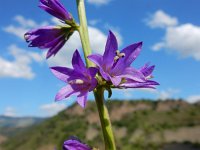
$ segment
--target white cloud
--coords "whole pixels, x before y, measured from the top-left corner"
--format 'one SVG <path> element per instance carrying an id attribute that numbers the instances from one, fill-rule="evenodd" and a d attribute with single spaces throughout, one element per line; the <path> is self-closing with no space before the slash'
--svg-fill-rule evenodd
<path id="1" fill-rule="evenodd" d="M 192 95 L 187 98 L 186 99 L 187 102 L 192 103 L 200 102 L 200 95 Z"/>
<path id="2" fill-rule="evenodd" d="M 166 49 L 169 51 L 178 53 L 179 55 L 180 56 L 184 58 L 189 57 L 191 57 L 198 61 L 200 61 L 200 26 L 197 26 L 190 23 L 182 24 L 178 24 L 178 21 L 173 21 L 175 22 L 170 24 L 172 25 L 166 23 L 164 27 L 164 24 L 163 26 L 166 32 L 164 36 L 162 41 L 157 43 L 152 46 L 152 48 L 154 51 L 158 51 L 164 48 L 165 49 Z M 154 23 L 154 27 L 161 27 L 161 24 L 157 23 L 158 24 Z M 154 20 L 148 20 L 150 21 L 147 23 L 154 22 L 155 22 L 153 17 L 152 19 Z M 158 11 L 152 16 L 156 16 L 157 13 L 163 11 Z M 165 15 L 169 17 L 168 15 L 163 12 Z M 173 19 L 175 20 L 176 19 L 171 17 L 172 21 Z"/>
<path id="3" fill-rule="evenodd" d="M 37 25 L 34 21 L 30 19 L 26 19 L 22 16 L 20 15 L 18 15 L 14 17 L 14 20 L 19 23 L 19 25 L 23 26 L 24 27 L 32 27 L 33 28 L 37 26 Z"/>
<path id="4" fill-rule="evenodd" d="M 14 35 L 22 39 L 24 39 L 24 34 L 31 29 L 34 28 L 41 26 L 44 26 L 48 24 L 47 22 L 44 22 L 40 24 L 38 24 L 34 21 L 30 19 L 27 19 L 20 15 L 18 15 L 14 17 L 14 19 L 17 24 L 18 25 L 8 25 L 8 26 L 3 28 L 4 31 Z"/>
<path id="5" fill-rule="evenodd" d="M 164 100 L 172 98 L 174 98 L 174 95 L 180 92 L 180 90 L 178 89 L 168 88 L 167 90 L 164 90 L 158 91 L 159 90 L 155 91 L 155 92 L 157 96 L 157 99 Z"/>
<path id="6" fill-rule="evenodd" d="M 154 51 L 156 45 L 161 45 L 157 50 L 159 50 L 162 48 L 171 49 L 169 50 L 177 52 L 181 57 L 192 57 L 196 60 L 200 61 L 200 26 L 196 26 L 188 23 L 189 24 L 178 25 L 180 26 L 168 28 L 166 29 L 166 33 L 163 41 L 158 43 L 154 45 Z"/>
<path id="7" fill-rule="evenodd" d="M 3 115 L 5 116 L 12 117 L 16 117 L 17 116 L 16 111 L 13 107 L 12 107 L 9 106 L 5 108 L 5 111 Z"/>
<path id="8" fill-rule="evenodd" d="M 159 28 L 164 28 L 177 25 L 178 23 L 178 22 L 177 18 L 173 17 L 172 17 L 161 10 L 159 10 L 157 11 L 147 19 L 145 20 L 150 27 L 154 28 L 161 27 Z"/>
<path id="9" fill-rule="evenodd" d="M 40 105 L 40 110 L 42 110 L 42 112 L 43 112 L 45 116 L 51 116 L 55 115 L 59 112 L 65 109 L 66 107 L 66 105 L 62 103 L 58 103 L 54 102 L 56 103 L 45 104 L 41 106 Z"/>
<path id="10" fill-rule="evenodd" d="M 154 51 L 158 51 L 162 48 L 165 47 L 165 43 L 164 42 L 161 42 L 157 43 L 152 46 L 152 50 Z"/>
<path id="11" fill-rule="evenodd" d="M 96 5 L 96 6 L 105 5 L 112 1 L 113 0 L 87 0 L 88 3 Z"/>
<path id="12" fill-rule="evenodd" d="M 38 62 L 42 62 L 43 60 L 42 56 L 39 53 L 31 52 L 26 51 L 20 48 L 15 45 L 10 45 L 8 48 L 9 53 L 13 58 L 13 60 L 6 59 L 2 57 L 0 57 L 0 77 L 6 77 L 17 78 L 21 78 L 32 79 L 35 75 L 32 70 L 30 65 L 33 61 Z"/>

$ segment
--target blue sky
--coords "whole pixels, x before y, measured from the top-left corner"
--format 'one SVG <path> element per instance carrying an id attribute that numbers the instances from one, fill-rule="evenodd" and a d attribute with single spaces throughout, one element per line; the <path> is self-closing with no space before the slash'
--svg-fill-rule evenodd
<path id="1" fill-rule="evenodd" d="M 124 1 L 118 0 L 86 0 L 86 5 L 90 37 L 92 48 L 94 53 L 101 53 L 103 52 L 108 30 L 112 30 L 117 36 L 121 49 L 134 42 L 143 41 L 144 45 L 140 55 L 133 64 L 137 69 L 147 62 L 157 65 L 154 74 L 155 80 L 162 84 L 155 90 L 140 90 L 136 89 L 130 90 L 118 90 L 114 91 L 112 98 L 124 99 L 141 98 L 163 99 L 168 98 L 183 98 L 189 102 L 193 102 L 200 99 L 200 21 L 199 17 L 200 11 L 199 7 L 200 1 L 196 0 L 156 0 L 152 1 L 140 0 L 128 0 Z M 50 116 L 61 110 L 75 101 L 75 96 L 58 103 L 54 103 L 54 97 L 57 92 L 64 84 L 53 76 L 47 66 L 57 65 L 70 66 L 72 52 L 77 48 L 81 51 L 81 44 L 77 33 L 75 33 L 71 39 L 55 58 L 46 61 L 44 58 L 46 51 L 42 51 L 36 48 L 28 48 L 26 43 L 23 39 L 23 34 L 30 29 L 48 25 L 54 25 L 60 22 L 39 8 L 38 7 L 38 0 L 27 1 L 23 0 L 18 1 L 6 0 L 0 6 L 0 94 L 0 113 L 9 116 Z M 67 0 L 60 0 L 73 15 L 78 22 L 75 0 Z M 92 93 L 88 99 L 93 99 Z"/>

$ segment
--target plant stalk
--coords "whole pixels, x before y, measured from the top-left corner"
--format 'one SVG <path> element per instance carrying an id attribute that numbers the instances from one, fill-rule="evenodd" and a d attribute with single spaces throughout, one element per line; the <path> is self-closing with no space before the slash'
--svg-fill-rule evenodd
<path id="1" fill-rule="evenodd" d="M 110 120 L 108 111 L 106 106 L 104 102 L 104 89 L 101 85 L 94 90 L 94 93 L 95 99 L 97 106 L 98 110 L 101 124 L 103 134 L 105 145 L 105 150 L 116 150 L 114 138 L 112 130 L 111 122 Z M 91 54 L 91 50 L 88 32 L 87 22 L 85 9 L 84 0 L 76 0 L 77 4 L 78 13 L 80 22 L 80 25 L 78 29 L 81 40 L 82 45 L 85 59 L 87 66 L 88 67 L 94 66 L 93 65 L 93 63 L 88 60 L 87 57 L 87 56 Z"/>
<path id="2" fill-rule="evenodd" d="M 78 17 L 79 15 L 80 24 L 79 29 L 78 29 L 82 45 L 85 59 L 87 67 L 90 67 L 94 64 L 88 60 L 87 57 L 87 56 L 91 54 L 91 50 L 89 38 L 88 29 L 86 15 L 84 0 L 75 0 L 77 1 Z"/>
<path id="3" fill-rule="evenodd" d="M 113 133 L 112 128 L 111 122 L 109 116 L 108 110 L 104 102 L 105 102 L 104 97 L 104 88 L 102 87 L 98 87 L 96 91 L 94 91 L 95 100 L 97 105 L 98 110 L 101 124 L 103 134 L 105 145 L 105 150 L 116 150 L 115 142 Z"/>

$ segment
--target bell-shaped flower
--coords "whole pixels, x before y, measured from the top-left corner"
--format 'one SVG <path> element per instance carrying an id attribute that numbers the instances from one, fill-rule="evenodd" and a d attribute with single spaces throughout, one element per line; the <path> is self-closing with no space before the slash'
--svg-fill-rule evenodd
<path id="1" fill-rule="evenodd" d="M 29 43 L 29 47 L 37 47 L 41 49 L 48 49 L 48 51 L 46 57 L 47 59 L 52 56 L 55 56 L 59 50 L 63 47 L 66 42 L 77 28 L 77 26 L 74 20 L 71 15 L 58 0 L 40 0 L 40 2 L 39 7 L 61 20 L 62 23 L 63 21 L 63 25 L 55 26 L 47 26 L 31 30 L 26 33 L 25 34 L 24 36 L 26 41 Z"/>
<path id="2" fill-rule="evenodd" d="M 63 21 L 70 20 L 72 20 L 72 16 L 71 15 L 64 7 L 59 1 L 60 0 L 40 0 L 39 7 L 44 10 L 50 14 Z"/>
<path id="3" fill-rule="evenodd" d="M 65 141 L 63 145 L 63 150 L 92 150 L 92 148 L 88 146 L 88 145 L 83 143 L 78 139 L 74 137 L 69 138 L 71 139 Z"/>
<path id="4" fill-rule="evenodd" d="M 69 83 L 59 91 L 56 96 L 55 99 L 57 101 L 64 99 L 72 95 L 77 95 L 77 101 L 83 108 L 86 105 L 88 92 L 92 91 L 97 85 L 97 81 L 95 77 L 97 72 L 98 72 L 98 69 L 94 67 L 86 68 L 86 67 L 83 62 L 79 53 L 78 50 L 76 50 L 73 55 L 72 62 L 73 69 L 65 67 L 51 67 L 51 70 L 54 75 L 59 79 L 67 83 Z"/>
<path id="5" fill-rule="evenodd" d="M 26 33 L 25 34 L 24 39 L 29 43 L 29 47 L 37 47 L 41 49 L 48 49 L 48 51 L 46 57 L 47 59 L 53 55 L 55 56 L 57 53 L 63 46 L 69 38 L 73 33 L 74 31 L 71 27 L 63 26 L 45 26 L 47 27 L 42 27 L 37 29 L 31 30 Z"/>
<path id="6" fill-rule="evenodd" d="M 95 54 L 88 56 L 88 59 L 95 63 L 99 69 L 99 71 L 102 77 L 107 81 L 112 83 L 115 87 L 119 87 L 122 83 L 127 82 L 127 80 L 135 81 L 137 83 L 141 83 L 146 82 L 146 80 L 145 76 L 141 70 L 136 70 L 135 68 L 131 67 L 131 63 L 136 59 L 140 52 L 142 47 L 142 42 L 136 43 L 128 46 L 120 51 L 118 49 L 118 45 L 117 40 L 114 34 L 110 31 L 108 36 L 104 54 L 102 56 L 98 54 Z"/>

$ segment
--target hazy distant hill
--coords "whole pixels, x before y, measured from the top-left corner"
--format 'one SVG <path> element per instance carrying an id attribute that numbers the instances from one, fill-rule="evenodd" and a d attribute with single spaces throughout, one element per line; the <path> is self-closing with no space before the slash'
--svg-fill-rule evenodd
<path id="1" fill-rule="evenodd" d="M 107 101 L 107 103 L 112 121 L 117 145 L 117 150 L 184 150 L 199 150 L 200 136 L 200 104 L 189 104 L 183 101 L 175 101 L 171 100 L 165 101 L 149 101 L 145 100 L 135 101 L 118 101 L 110 100 L 112 101 Z M 57 115 L 44 121 L 37 125 L 31 127 L 30 129 L 16 135 L 5 142 L 2 146 L 1 150 L 54 150 L 55 147 L 60 150 L 63 142 L 67 138 L 72 135 L 75 135 L 90 145 L 98 147 L 103 150 L 102 137 L 98 114 L 95 103 L 89 102 L 87 105 L 86 109 L 82 109 L 79 105 L 76 104 L 61 112 Z"/>
<path id="2" fill-rule="evenodd" d="M 32 117 L 9 117 L 0 115 L 0 135 L 9 136 L 11 136 L 20 130 L 20 131 L 25 129 L 25 128 L 29 127 L 33 125 L 39 124 L 40 122 L 44 120 L 44 118 Z"/>

